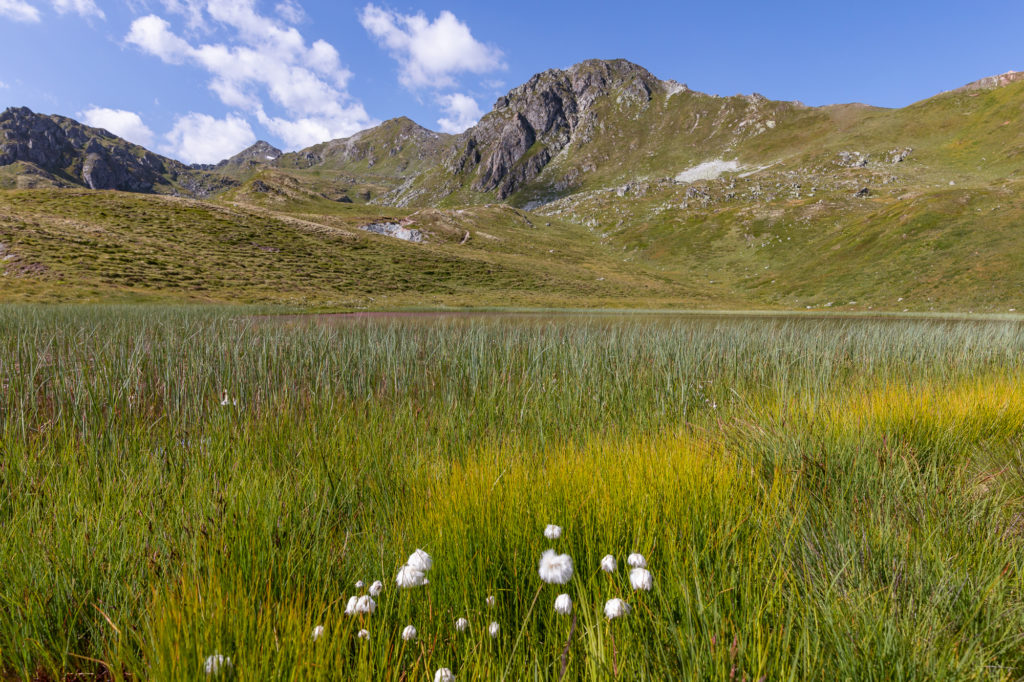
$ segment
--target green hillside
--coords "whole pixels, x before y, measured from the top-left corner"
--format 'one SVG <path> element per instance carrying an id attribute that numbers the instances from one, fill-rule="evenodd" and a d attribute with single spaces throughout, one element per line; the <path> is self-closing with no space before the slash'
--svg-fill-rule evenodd
<path id="1" fill-rule="evenodd" d="M 943 311 L 1024 309 L 1024 239 L 1024 81 L 1015 73 L 980 81 L 897 110 L 850 104 L 814 108 L 755 95 L 723 97 L 699 93 L 623 60 L 587 61 L 566 70 L 548 70 L 501 97 L 477 125 L 459 135 L 436 134 L 402 117 L 356 135 L 285 154 L 262 141 L 216 166 L 187 167 L 66 118 L 11 108 L 0 117 L 0 269 L 3 300 L 170 299 L 263 302 L 337 308 L 421 305 L 551 305 Z M 422 232 L 422 242 L 412 243 L 359 229 L 378 221 Z M 48 130 L 49 144 L 31 144 L 36 129 Z M 135 190 L 102 192 L 82 189 L 82 184 Z"/>

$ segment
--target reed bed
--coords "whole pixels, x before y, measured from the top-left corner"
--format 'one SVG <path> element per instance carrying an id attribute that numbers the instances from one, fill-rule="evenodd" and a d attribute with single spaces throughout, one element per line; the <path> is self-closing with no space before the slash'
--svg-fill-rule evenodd
<path id="1" fill-rule="evenodd" d="M 0 668 L 10 679 L 339 679 L 433 680 L 446 668 L 456 679 L 621 680 L 654 679 L 1018 679 L 1024 676 L 1022 586 L 1024 515 L 1024 329 L 1013 321 L 584 316 L 339 320 L 280 319 L 261 310 L 200 307 L 6 307 L 0 313 Z M 434 558 L 426 585 L 401 589 L 395 578 L 418 547 Z M 572 577 L 562 585 L 543 581 L 537 565 L 547 549 L 572 557 Z M 652 589 L 633 589 L 627 557 L 643 555 Z M 345 614 L 352 596 L 373 598 L 373 613 Z M 630 613 L 610 620 L 604 610 L 609 599 L 623 599 Z M 556 597 L 572 601 L 571 613 L 555 612 Z M 548 524 L 561 526 L 558 538 L 544 536 Z M 611 553 L 615 571 L 600 568 Z"/>

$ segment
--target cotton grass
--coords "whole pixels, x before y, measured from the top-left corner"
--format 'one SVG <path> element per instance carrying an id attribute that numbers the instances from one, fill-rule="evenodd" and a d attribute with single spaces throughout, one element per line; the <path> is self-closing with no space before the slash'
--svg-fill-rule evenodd
<path id="1" fill-rule="evenodd" d="M 553 550 L 548 549 L 541 556 L 538 571 L 541 579 L 545 582 L 551 584 L 567 584 L 572 577 L 573 573 L 573 563 L 571 557 L 567 554 L 558 554 Z"/>
<path id="2" fill-rule="evenodd" d="M 653 587 L 653 579 L 651 573 L 644 568 L 632 568 L 629 575 L 631 585 L 634 590 L 650 591 Z"/>
<path id="3" fill-rule="evenodd" d="M 630 613 L 631 609 L 629 605 L 620 598 L 613 598 L 606 601 L 603 610 L 606 618 L 609 620 L 620 618 Z"/>

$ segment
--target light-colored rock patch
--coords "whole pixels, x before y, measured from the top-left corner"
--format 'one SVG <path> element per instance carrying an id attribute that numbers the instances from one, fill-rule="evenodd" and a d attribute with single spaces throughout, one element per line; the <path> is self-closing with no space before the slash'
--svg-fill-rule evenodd
<path id="1" fill-rule="evenodd" d="M 707 161 L 681 172 L 675 176 L 675 181 L 679 183 L 690 183 L 701 180 L 714 180 L 721 176 L 724 172 L 731 172 L 741 169 L 740 165 L 736 160 L 728 161 L 717 159 L 718 160 Z"/>

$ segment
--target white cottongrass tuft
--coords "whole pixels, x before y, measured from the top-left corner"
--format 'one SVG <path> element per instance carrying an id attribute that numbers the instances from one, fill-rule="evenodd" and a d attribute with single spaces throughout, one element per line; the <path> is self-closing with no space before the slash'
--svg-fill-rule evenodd
<path id="1" fill-rule="evenodd" d="M 455 627 L 459 632 L 463 632 L 468 628 L 469 624 L 468 620 L 464 618 L 458 618 L 455 623 Z"/>
<path id="2" fill-rule="evenodd" d="M 486 599 L 486 605 L 489 607 L 493 608 L 496 604 L 496 599 L 493 595 L 489 595 Z"/>
<path id="3" fill-rule="evenodd" d="M 604 610 L 605 617 L 610 620 L 627 615 L 630 611 L 630 607 L 626 602 L 619 598 L 612 598 L 605 603 Z"/>
<path id="4" fill-rule="evenodd" d="M 600 566 L 601 570 L 610 573 L 615 572 L 617 565 L 616 559 L 613 555 L 609 554 L 601 558 Z"/>
<path id="5" fill-rule="evenodd" d="M 646 568 L 647 564 L 646 560 L 642 554 L 637 553 L 633 553 L 628 556 L 627 560 L 627 564 L 631 567 L 636 568 Z"/>
<path id="6" fill-rule="evenodd" d="M 423 573 L 426 573 L 431 570 L 433 564 L 431 556 L 421 549 L 416 549 L 409 557 L 405 565 Z"/>
<path id="7" fill-rule="evenodd" d="M 572 600 L 568 594 L 563 593 L 557 596 L 554 603 L 554 608 L 555 612 L 561 615 L 570 615 L 572 611 Z"/>
<path id="8" fill-rule="evenodd" d="M 647 569 L 637 567 L 630 570 L 630 582 L 634 590 L 641 590 L 650 591 L 653 587 L 653 580 L 651 574 Z"/>
<path id="9" fill-rule="evenodd" d="M 356 612 L 356 607 L 358 600 L 358 596 L 353 596 L 348 599 L 346 607 L 344 611 L 345 615 L 354 615 Z"/>
<path id="10" fill-rule="evenodd" d="M 544 533 L 545 537 L 550 540 L 555 540 L 560 538 L 562 534 L 562 528 L 559 526 L 550 524 L 545 527 Z"/>
<path id="11" fill-rule="evenodd" d="M 319 638 L 323 636 L 325 630 L 323 625 L 318 625 L 313 628 L 312 633 L 312 639 L 315 643 Z"/>
<path id="12" fill-rule="evenodd" d="M 424 572 L 416 569 L 408 565 L 405 565 L 400 568 L 396 577 L 396 583 L 398 587 L 406 589 L 421 586 L 427 584 L 427 580 Z"/>
<path id="13" fill-rule="evenodd" d="M 360 629 L 357 635 L 360 639 L 369 640 L 370 638 L 370 633 L 365 629 Z"/>
<path id="14" fill-rule="evenodd" d="M 383 585 L 382 581 L 378 580 L 373 582 L 370 586 L 368 590 L 370 597 L 377 597 L 381 593 L 383 589 Z"/>
<path id="15" fill-rule="evenodd" d="M 434 682 L 455 682 L 455 676 L 450 669 L 446 668 L 441 668 L 436 671 L 434 677 Z"/>
<path id="16" fill-rule="evenodd" d="M 368 595 L 364 595 L 359 597 L 358 597 L 354 610 L 357 613 L 362 613 L 373 614 L 376 608 L 376 602 Z"/>
<path id="17" fill-rule="evenodd" d="M 416 628 L 412 625 L 407 625 L 403 630 L 401 634 L 402 639 L 406 641 L 410 641 L 415 640 L 418 634 Z"/>
<path id="18" fill-rule="evenodd" d="M 496 622 L 491 622 L 488 628 L 488 631 L 491 638 L 497 638 L 499 634 L 500 630 L 500 625 Z"/>
<path id="19" fill-rule="evenodd" d="M 545 582 L 552 584 L 565 584 L 570 580 L 573 574 L 573 563 L 571 557 L 566 554 L 559 555 L 554 550 L 548 549 L 542 555 L 539 564 L 539 574 L 541 579 Z"/>
<path id="20" fill-rule="evenodd" d="M 356 589 L 361 589 L 363 588 L 365 584 L 362 580 L 358 580 L 355 584 Z"/>
<path id="21" fill-rule="evenodd" d="M 231 670 L 232 664 L 230 657 L 226 657 L 219 653 L 215 653 L 205 659 L 204 666 L 204 670 L 207 675 L 216 675 Z"/>

